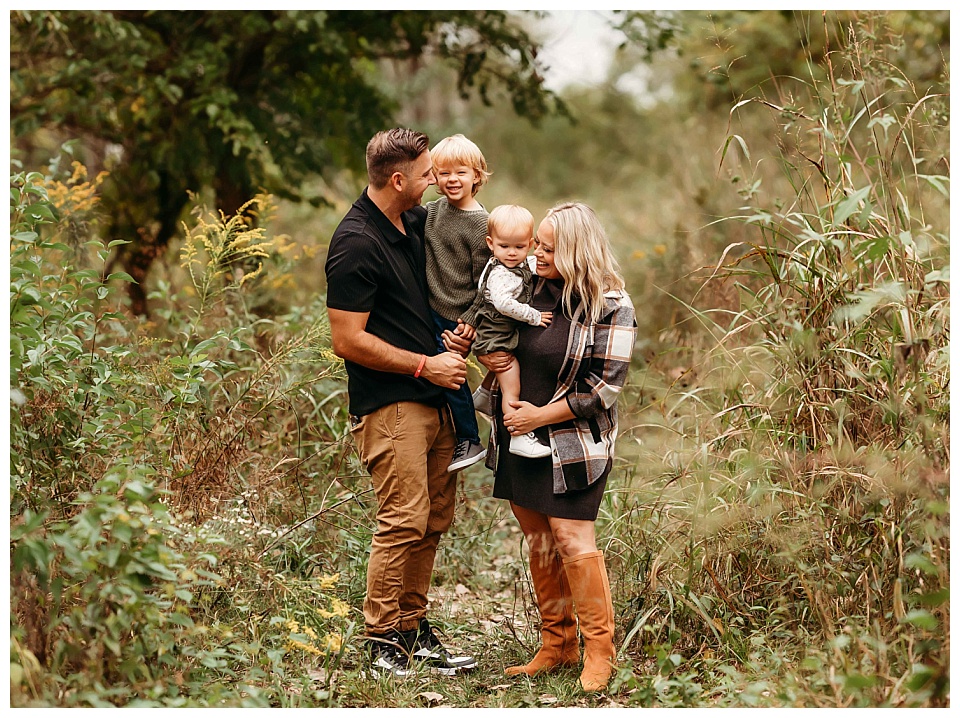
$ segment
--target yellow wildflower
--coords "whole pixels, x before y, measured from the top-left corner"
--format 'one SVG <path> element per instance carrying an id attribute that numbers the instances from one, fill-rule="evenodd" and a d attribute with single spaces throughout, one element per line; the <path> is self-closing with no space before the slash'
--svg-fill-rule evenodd
<path id="1" fill-rule="evenodd" d="M 343 645 L 343 637 L 339 634 L 334 633 L 326 636 L 323 642 L 323 646 L 326 651 L 332 653 L 338 653 L 341 649 Z"/>
<path id="2" fill-rule="evenodd" d="M 665 254 L 667 250 L 666 244 L 658 244 L 653 247 L 655 253 L 661 256 Z"/>
<path id="3" fill-rule="evenodd" d="M 317 582 L 319 590 L 328 590 L 334 587 L 338 582 L 340 577 L 339 573 L 331 575 L 324 574 L 317 578 Z"/>
<path id="4" fill-rule="evenodd" d="M 88 175 L 85 166 L 77 160 L 72 162 L 73 172 L 69 181 L 72 185 L 86 179 Z"/>
<path id="5" fill-rule="evenodd" d="M 287 641 L 287 649 L 299 649 L 314 654 L 320 654 L 321 652 L 318 648 L 312 645 L 301 642 L 291 638 Z"/>
<path id="6" fill-rule="evenodd" d="M 335 597 L 331 599 L 330 611 L 327 611 L 321 608 L 318 612 L 323 618 L 344 617 L 348 616 L 350 612 L 350 608 L 348 604 Z"/>

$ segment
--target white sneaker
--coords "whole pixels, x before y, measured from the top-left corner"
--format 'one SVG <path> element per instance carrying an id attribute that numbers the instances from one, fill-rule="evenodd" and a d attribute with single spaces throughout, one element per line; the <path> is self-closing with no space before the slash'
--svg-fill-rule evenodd
<path id="1" fill-rule="evenodd" d="M 472 393 L 473 402 L 475 411 L 485 418 L 489 421 L 493 422 L 493 416 L 492 399 L 490 390 L 481 385 Z"/>
<path id="2" fill-rule="evenodd" d="M 461 470 L 482 460 L 486 457 L 487 451 L 482 445 L 468 440 L 460 440 L 457 445 L 450 465 L 448 466 L 447 471 L 450 472 Z"/>
<path id="3" fill-rule="evenodd" d="M 510 440 L 509 452 L 516 455 L 528 458 L 542 458 L 550 455 L 552 451 L 550 447 L 541 443 L 536 437 L 533 431 L 526 434 L 518 436 L 512 436 Z"/>

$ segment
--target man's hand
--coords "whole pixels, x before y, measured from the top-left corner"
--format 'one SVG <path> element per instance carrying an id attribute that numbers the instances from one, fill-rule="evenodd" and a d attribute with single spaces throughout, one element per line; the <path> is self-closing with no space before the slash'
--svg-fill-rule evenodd
<path id="1" fill-rule="evenodd" d="M 500 373 L 510 368 L 514 361 L 514 356 L 510 353 L 503 351 L 496 351 L 485 355 L 477 356 L 477 360 L 489 370 L 495 373 Z"/>
<path id="2" fill-rule="evenodd" d="M 328 309 L 333 347 L 337 356 L 375 370 L 413 375 L 421 356 L 398 348 L 367 332 L 365 325 L 370 314 Z M 420 376 L 434 384 L 449 389 L 458 389 L 466 379 L 466 359 L 458 353 L 447 352 L 436 356 L 427 356 Z"/>
<path id="3" fill-rule="evenodd" d="M 457 390 L 466 380 L 466 362 L 463 356 L 455 352 L 447 352 L 427 358 L 420 375 L 432 383 L 447 389 Z"/>

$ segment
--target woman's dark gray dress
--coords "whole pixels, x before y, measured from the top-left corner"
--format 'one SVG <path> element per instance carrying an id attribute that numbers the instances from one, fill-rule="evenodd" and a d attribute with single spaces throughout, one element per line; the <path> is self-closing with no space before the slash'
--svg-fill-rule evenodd
<path id="1" fill-rule="evenodd" d="M 493 492 L 493 497 L 509 500 L 520 506 L 546 515 L 560 518 L 590 520 L 596 519 L 609 471 L 587 489 L 557 495 L 553 493 L 552 457 L 531 459 L 511 454 L 508 449 L 510 437 L 504 426 L 501 409 L 496 407 L 496 422 L 498 450 L 496 477 Z M 521 325 L 515 355 L 520 365 L 521 381 L 520 399 L 542 407 L 553 398 L 567 346 L 571 320 L 562 310 L 562 280 L 535 279 L 534 293 L 530 305 L 541 311 L 553 311 L 553 319 L 548 327 Z M 543 443 L 548 443 L 548 427 L 542 427 L 534 432 Z"/>

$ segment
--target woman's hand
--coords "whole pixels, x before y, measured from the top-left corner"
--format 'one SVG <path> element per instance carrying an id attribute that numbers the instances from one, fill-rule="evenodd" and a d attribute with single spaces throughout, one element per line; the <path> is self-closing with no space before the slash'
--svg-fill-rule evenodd
<path id="1" fill-rule="evenodd" d="M 511 353 L 503 351 L 496 351 L 488 354 L 477 356 L 477 360 L 485 367 L 489 370 L 495 373 L 501 373 L 510 368 L 514 361 L 514 357 Z"/>
<path id="2" fill-rule="evenodd" d="M 542 408 L 525 401 L 517 401 L 508 403 L 512 410 L 504 412 L 504 424 L 511 435 L 523 435 L 548 423 L 541 419 Z"/>

